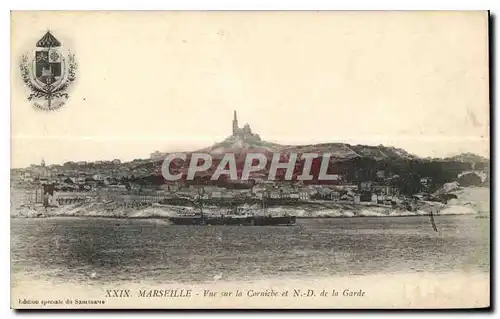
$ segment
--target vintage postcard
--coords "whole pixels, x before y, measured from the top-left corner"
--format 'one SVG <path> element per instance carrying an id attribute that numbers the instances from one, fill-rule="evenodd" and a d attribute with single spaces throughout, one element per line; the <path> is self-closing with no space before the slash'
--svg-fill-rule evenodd
<path id="1" fill-rule="evenodd" d="M 11 307 L 15 309 L 83 308 L 250 309 L 486 308 L 490 306 L 490 160 L 488 11 L 347 12 L 211 11 L 149 11 L 141 12 L 15 11 L 11 13 Z"/>

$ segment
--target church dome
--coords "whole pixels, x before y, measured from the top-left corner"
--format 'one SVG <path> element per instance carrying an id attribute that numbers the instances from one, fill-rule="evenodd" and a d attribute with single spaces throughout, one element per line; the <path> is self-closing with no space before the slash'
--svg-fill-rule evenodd
<path id="1" fill-rule="evenodd" d="M 247 134 L 251 134 L 252 132 L 249 124 L 247 123 L 244 125 L 243 132 Z"/>

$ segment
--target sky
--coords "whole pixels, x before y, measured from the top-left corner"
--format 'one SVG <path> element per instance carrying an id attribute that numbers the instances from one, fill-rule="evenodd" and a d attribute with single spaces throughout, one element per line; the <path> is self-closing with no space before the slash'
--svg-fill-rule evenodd
<path id="1" fill-rule="evenodd" d="M 47 164 L 60 164 L 67 161 L 147 158 L 152 151 L 190 151 L 210 146 L 231 134 L 233 110 L 237 111 L 240 124 L 248 123 L 264 140 L 285 144 L 303 144 L 337 142 L 400 147 L 418 156 L 446 157 L 469 151 L 489 158 L 488 20 L 486 12 L 136 12 L 26 12 L 12 12 L 11 22 L 11 167 L 24 167 L 45 160 Z M 22 82 L 18 66 L 22 53 L 33 55 L 35 44 L 48 30 L 62 43 L 63 52 L 72 51 L 78 63 L 77 78 L 69 89 L 70 98 L 60 110 L 46 112 L 35 109 L 27 98 L 29 91 Z"/>

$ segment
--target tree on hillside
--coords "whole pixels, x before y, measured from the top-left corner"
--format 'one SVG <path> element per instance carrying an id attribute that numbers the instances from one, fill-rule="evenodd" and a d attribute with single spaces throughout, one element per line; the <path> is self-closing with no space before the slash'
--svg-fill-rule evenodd
<path id="1" fill-rule="evenodd" d="M 465 174 L 459 177 L 458 180 L 460 186 L 477 186 L 482 184 L 482 179 L 477 174 L 473 173 L 467 173 L 469 174 Z"/>

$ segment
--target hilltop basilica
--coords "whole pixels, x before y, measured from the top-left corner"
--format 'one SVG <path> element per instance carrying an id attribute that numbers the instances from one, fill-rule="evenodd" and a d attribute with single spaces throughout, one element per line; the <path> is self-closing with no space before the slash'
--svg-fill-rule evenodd
<path id="1" fill-rule="evenodd" d="M 235 110 L 232 125 L 232 136 L 230 137 L 240 139 L 247 141 L 259 141 L 261 140 L 259 135 L 254 133 L 253 134 L 249 124 L 247 123 L 245 124 L 243 128 L 238 128 L 238 123 L 237 114 Z"/>

